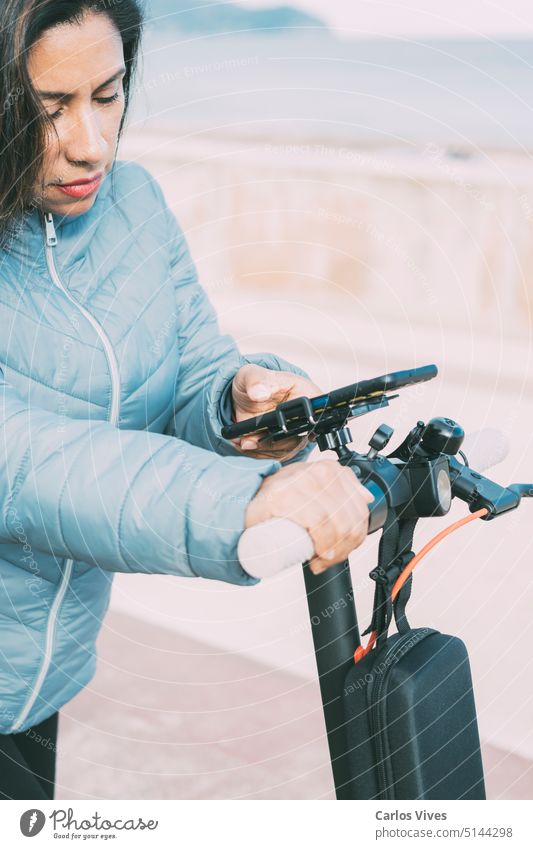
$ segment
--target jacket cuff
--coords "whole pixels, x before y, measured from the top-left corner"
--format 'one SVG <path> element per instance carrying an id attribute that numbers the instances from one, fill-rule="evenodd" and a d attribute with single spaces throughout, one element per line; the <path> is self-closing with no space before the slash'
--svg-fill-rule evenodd
<path id="1" fill-rule="evenodd" d="M 188 502 L 186 522 L 187 534 L 187 547 L 190 567 L 197 576 L 242 585 L 253 585 L 260 582 L 244 571 L 237 557 L 237 545 L 245 527 L 245 515 L 248 504 L 254 497 L 265 477 L 278 471 L 282 465 L 277 461 L 260 460 L 241 456 L 231 462 L 231 492 L 228 492 L 227 479 L 223 463 L 210 464 L 195 482 Z M 216 537 L 217 558 L 213 556 L 213 541 Z M 206 522 L 196 518 L 201 516 L 209 517 Z"/>

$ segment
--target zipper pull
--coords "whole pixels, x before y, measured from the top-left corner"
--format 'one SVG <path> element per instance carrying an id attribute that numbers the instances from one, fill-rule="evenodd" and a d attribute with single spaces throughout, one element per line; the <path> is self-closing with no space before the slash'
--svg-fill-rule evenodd
<path id="1" fill-rule="evenodd" d="M 50 213 L 45 213 L 45 220 L 46 242 L 48 247 L 53 247 L 57 245 L 57 238 L 54 224 L 53 219 L 53 215 Z"/>

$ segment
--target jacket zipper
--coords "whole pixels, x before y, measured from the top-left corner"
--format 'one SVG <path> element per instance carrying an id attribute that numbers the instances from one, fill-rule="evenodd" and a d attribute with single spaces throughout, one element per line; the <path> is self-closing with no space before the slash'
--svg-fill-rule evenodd
<path id="1" fill-rule="evenodd" d="M 389 756 L 386 733 L 386 712 L 385 697 L 382 698 L 382 693 L 386 683 L 387 675 L 392 667 L 397 655 L 401 656 L 403 648 L 413 637 L 412 631 L 403 635 L 384 653 L 383 658 L 379 658 L 379 662 L 386 664 L 384 671 L 378 676 L 371 695 L 370 724 L 371 736 L 374 740 L 376 755 L 376 765 L 378 780 L 378 799 L 394 799 L 394 795 L 389 794 L 394 791 L 393 785 L 387 780 L 386 760 Z M 435 633 L 434 629 L 428 629 L 428 633 L 420 636 L 416 644 L 432 633 Z"/>
<path id="2" fill-rule="evenodd" d="M 57 270 L 52 249 L 57 245 L 57 238 L 52 213 L 46 213 L 44 217 L 46 262 L 50 276 L 53 282 L 76 307 L 93 327 L 102 342 L 110 370 L 112 385 L 112 394 L 109 423 L 116 427 L 118 422 L 120 407 L 120 377 L 117 359 L 109 338 L 101 326 L 90 312 L 77 301 L 64 285 Z M 15 732 L 24 723 L 36 700 L 49 669 L 53 653 L 53 645 L 57 620 L 60 608 L 68 587 L 73 567 L 73 559 L 66 559 L 60 585 L 51 608 L 47 624 L 44 657 L 40 670 L 31 692 L 23 708 L 11 730 Z"/>

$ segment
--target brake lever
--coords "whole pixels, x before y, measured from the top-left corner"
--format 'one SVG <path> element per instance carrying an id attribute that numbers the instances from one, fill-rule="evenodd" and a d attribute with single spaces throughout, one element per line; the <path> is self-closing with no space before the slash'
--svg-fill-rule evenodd
<path id="1" fill-rule="evenodd" d="M 469 467 L 458 462 L 454 456 L 448 456 L 452 495 L 468 503 L 470 512 L 474 512 L 482 508 L 486 508 L 488 512 L 486 516 L 482 517 L 484 521 L 488 521 L 518 507 L 522 497 L 533 497 L 533 484 L 514 484 L 504 487 L 485 477 Z"/>

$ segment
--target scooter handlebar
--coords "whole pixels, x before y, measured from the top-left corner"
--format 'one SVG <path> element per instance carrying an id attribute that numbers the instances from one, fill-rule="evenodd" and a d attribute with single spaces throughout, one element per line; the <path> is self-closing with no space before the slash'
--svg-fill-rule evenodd
<path id="1" fill-rule="evenodd" d="M 288 568 L 301 564 L 314 556 L 314 545 L 312 539 L 304 527 L 288 519 L 276 518 L 254 526 L 244 531 L 238 545 L 238 558 L 244 570 L 253 577 L 261 578 L 270 577 Z M 508 450 L 508 439 L 501 431 L 494 429 L 484 429 L 467 435 L 463 447 L 468 454 L 473 466 L 480 472 L 504 459 Z M 384 526 L 388 510 L 387 499 L 383 490 L 375 481 L 366 480 L 365 485 L 375 498 L 369 505 L 369 517 L 368 534 L 373 533 Z"/>
<path id="2" fill-rule="evenodd" d="M 311 559 L 315 553 L 313 540 L 305 528 L 293 521 L 285 518 L 273 518 L 245 530 L 240 538 L 238 546 L 238 558 L 244 570 L 253 577 L 260 578 L 270 577 L 286 569 L 303 563 Z M 387 511 L 385 497 L 382 490 L 374 482 L 369 482 L 367 487 L 374 496 L 374 501 L 369 504 L 369 534 L 383 526 Z"/>

